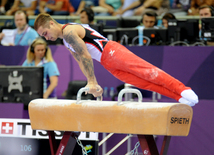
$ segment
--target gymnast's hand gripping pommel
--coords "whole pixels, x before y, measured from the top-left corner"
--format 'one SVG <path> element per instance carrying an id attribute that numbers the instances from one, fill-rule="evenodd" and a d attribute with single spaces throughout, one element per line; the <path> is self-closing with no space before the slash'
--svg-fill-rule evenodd
<path id="1" fill-rule="evenodd" d="M 87 87 L 83 87 L 85 88 L 82 88 L 78 91 L 77 96 L 77 102 L 75 103 L 80 104 L 81 100 L 81 96 L 84 91 L 85 93 L 89 92 L 89 88 Z M 101 95 L 97 97 L 97 101 L 102 101 L 102 95 Z M 97 91 L 99 91 L 98 89 Z"/>

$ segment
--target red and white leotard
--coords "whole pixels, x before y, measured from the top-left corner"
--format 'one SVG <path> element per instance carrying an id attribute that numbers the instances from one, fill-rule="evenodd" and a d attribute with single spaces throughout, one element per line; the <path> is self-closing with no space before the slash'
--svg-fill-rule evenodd
<path id="1" fill-rule="evenodd" d="M 108 39 L 103 36 L 99 33 L 93 29 L 87 24 L 78 24 L 80 25 L 85 29 L 86 33 L 85 37 L 83 39 L 84 43 L 85 42 L 87 49 L 90 54 L 92 58 L 100 62 L 103 49 L 104 49 L 104 47 L 108 41 Z M 64 40 L 66 39 L 63 39 L 64 45 L 73 52 L 75 52 L 75 50 Z M 63 30 L 67 25 L 73 25 L 78 23 L 70 23 L 63 26 Z"/>

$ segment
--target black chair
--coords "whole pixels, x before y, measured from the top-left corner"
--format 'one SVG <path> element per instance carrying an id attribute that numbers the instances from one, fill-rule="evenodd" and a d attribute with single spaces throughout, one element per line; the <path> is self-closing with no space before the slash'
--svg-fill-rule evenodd
<path id="1" fill-rule="evenodd" d="M 68 86 L 65 98 L 68 99 L 76 100 L 77 98 L 77 94 L 79 90 L 80 89 L 86 86 L 87 82 L 88 81 L 80 80 L 73 80 L 75 81 L 70 81 L 68 85 Z M 86 100 L 90 99 L 93 100 L 95 99 L 93 95 L 91 94 L 84 95 L 86 94 L 84 93 L 82 93 L 81 98 L 82 100 Z"/>

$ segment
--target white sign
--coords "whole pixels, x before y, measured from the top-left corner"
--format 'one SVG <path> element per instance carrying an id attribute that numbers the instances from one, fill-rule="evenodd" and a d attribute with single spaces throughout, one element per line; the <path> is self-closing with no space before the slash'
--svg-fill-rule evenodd
<path id="1" fill-rule="evenodd" d="M 48 135 L 47 131 L 43 130 L 32 130 L 30 122 L 30 119 L 0 119 L 0 137 L 12 137 L 23 138 L 42 139 L 48 139 Z M 78 139 L 83 140 L 98 140 L 98 133 L 96 132 L 81 132 L 80 137 L 79 135 Z M 62 131 L 54 131 L 55 133 L 55 138 L 57 139 L 61 139 L 63 135 L 64 132 Z"/>

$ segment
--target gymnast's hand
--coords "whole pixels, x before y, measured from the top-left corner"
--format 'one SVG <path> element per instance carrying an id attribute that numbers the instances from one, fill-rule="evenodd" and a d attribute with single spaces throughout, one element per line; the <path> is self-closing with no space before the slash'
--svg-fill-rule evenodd
<path id="1" fill-rule="evenodd" d="M 85 93 L 87 94 L 87 93 L 91 94 L 95 97 L 102 96 L 103 90 L 98 84 L 93 85 L 95 84 L 87 84 L 85 87 L 89 88 L 89 91 Z"/>

